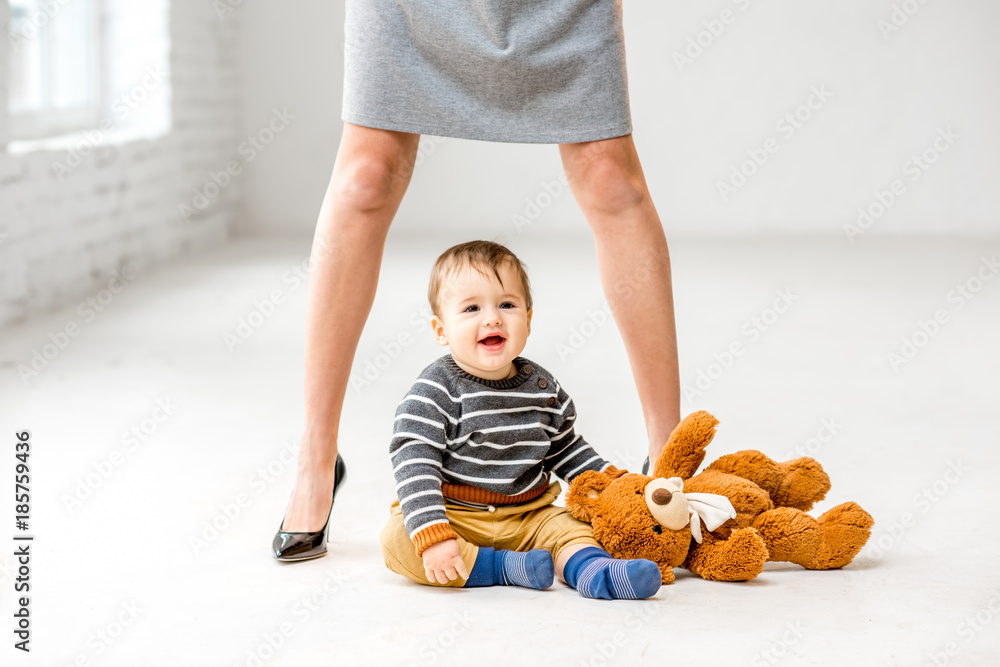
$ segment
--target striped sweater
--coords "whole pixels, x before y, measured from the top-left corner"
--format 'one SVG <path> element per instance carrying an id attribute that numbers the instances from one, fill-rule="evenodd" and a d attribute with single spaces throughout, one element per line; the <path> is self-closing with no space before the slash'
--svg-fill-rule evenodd
<path id="1" fill-rule="evenodd" d="M 582 436 L 574 431 L 575 411 L 573 401 L 549 372 L 522 356 L 514 359 L 518 374 L 502 380 L 488 380 L 465 372 L 448 353 L 426 367 L 396 409 L 390 453 L 398 498 L 407 532 L 419 554 L 431 544 L 457 536 L 445 516 L 444 497 L 451 503 L 475 507 L 525 502 L 543 494 L 551 483 L 550 472 L 569 482 L 585 470 L 604 471 L 615 475 L 619 470 L 597 454 Z"/>

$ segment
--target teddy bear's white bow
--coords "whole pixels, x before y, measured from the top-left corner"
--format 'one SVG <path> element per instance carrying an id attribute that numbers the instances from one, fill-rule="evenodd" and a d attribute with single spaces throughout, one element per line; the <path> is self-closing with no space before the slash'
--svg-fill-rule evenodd
<path id="1" fill-rule="evenodd" d="M 690 493 L 685 492 L 684 496 L 687 500 L 690 513 L 690 524 L 692 535 L 697 543 L 702 544 L 701 521 L 704 521 L 709 531 L 715 530 L 726 521 L 737 516 L 735 509 L 727 497 L 719 494 L 701 493 Z"/>

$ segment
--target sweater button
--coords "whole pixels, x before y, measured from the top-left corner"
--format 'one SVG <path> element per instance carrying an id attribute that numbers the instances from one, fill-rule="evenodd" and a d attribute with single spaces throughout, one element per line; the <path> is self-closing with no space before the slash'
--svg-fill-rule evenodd
<path id="1" fill-rule="evenodd" d="M 541 388 L 545 388 L 547 385 L 546 379 L 540 378 L 538 381 L 538 386 Z"/>
<path id="2" fill-rule="evenodd" d="M 488 505 L 488 511 L 491 512 L 495 512 L 496 510 L 496 508 L 492 505 Z"/>
<path id="3" fill-rule="evenodd" d="M 526 365 L 527 366 L 522 367 L 522 369 L 525 374 L 529 374 L 532 372 L 532 368 L 531 367 Z"/>
<path id="4" fill-rule="evenodd" d="M 547 405 L 551 406 L 552 405 L 556 402 L 556 399 L 554 397 L 550 397 L 547 401 Z"/>

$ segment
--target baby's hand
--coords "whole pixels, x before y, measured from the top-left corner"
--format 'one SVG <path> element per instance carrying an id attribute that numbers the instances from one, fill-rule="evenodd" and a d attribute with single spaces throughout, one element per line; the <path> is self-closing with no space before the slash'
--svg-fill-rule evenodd
<path id="1" fill-rule="evenodd" d="M 469 574 L 461 555 L 460 547 L 456 539 L 452 538 L 433 544 L 423 550 L 421 554 L 425 569 L 425 575 L 430 582 L 436 582 L 442 584 L 446 584 L 460 575 L 464 579 L 468 579 Z"/>

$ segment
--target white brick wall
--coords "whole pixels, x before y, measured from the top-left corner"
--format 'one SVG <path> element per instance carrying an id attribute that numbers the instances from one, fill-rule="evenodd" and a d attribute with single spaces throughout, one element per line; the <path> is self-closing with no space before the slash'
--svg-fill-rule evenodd
<path id="1" fill-rule="evenodd" d="M 170 131 L 160 137 L 100 146 L 60 182 L 52 163 L 64 160 L 68 150 L 40 150 L 22 154 L 8 153 L 0 127 L 0 329 L 42 311 L 71 304 L 106 286 L 113 271 L 125 268 L 134 276 L 170 257 L 205 249 L 226 241 L 232 226 L 241 184 L 238 175 L 199 213 L 186 223 L 179 212 L 181 203 L 192 204 L 194 189 L 203 190 L 210 181 L 209 172 L 224 170 L 227 161 L 238 158 L 240 80 L 236 56 L 240 11 L 231 12 L 221 19 L 209 1 L 176 0 L 169 2 Z M 9 49 L 6 38 L 0 46 L 0 103 L 5 107 Z M 0 5 L 0 25 L 5 36 L 9 30 L 9 4 L 3 1 Z M 119 14 L 110 5 L 107 17 L 112 23 Z"/>

